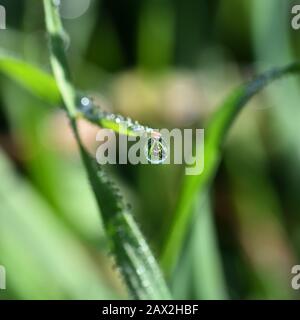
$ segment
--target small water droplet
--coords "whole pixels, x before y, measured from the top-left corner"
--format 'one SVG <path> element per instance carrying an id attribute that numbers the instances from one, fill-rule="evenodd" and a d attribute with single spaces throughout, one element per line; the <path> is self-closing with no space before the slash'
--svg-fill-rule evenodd
<path id="1" fill-rule="evenodd" d="M 151 257 L 148 257 L 148 260 L 149 264 L 154 264 L 156 262 L 153 256 L 149 256 Z"/>
<path id="2" fill-rule="evenodd" d="M 120 124 L 124 122 L 124 117 L 120 115 L 117 115 L 115 119 L 115 122 L 118 124 Z"/>
<path id="3" fill-rule="evenodd" d="M 116 117 L 114 114 L 107 114 L 106 118 L 109 120 L 114 121 Z"/>
<path id="4" fill-rule="evenodd" d="M 82 106 L 86 107 L 90 105 L 91 103 L 90 99 L 89 98 L 84 96 L 84 97 L 81 98 L 81 102 L 80 100 Z"/>
<path id="5" fill-rule="evenodd" d="M 151 134 L 154 130 L 152 128 L 146 127 L 145 129 L 146 133 Z"/>
<path id="6" fill-rule="evenodd" d="M 127 117 L 126 120 L 126 125 L 129 127 L 133 125 L 132 119 L 129 117 Z"/>
<path id="7" fill-rule="evenodd" d="M 85 106 L 87 106 L 90 102 L 90 101 L 87 97 L 83 97 L 81 100 L 81 104 Z"/>
<path id="8" fill-rule="evenodd" d="M 77 99 L 78 103 L 78 110 L 82 113 L 84 114 L 85 118 L 86 118 L 92 121 L 95 120 L 96 115 L 97 117 L 98 108 L 95 108 L 92 98 L 89 97 L 85 95 L 79 95 Z"/>
<path id="9" fill-rule="evenodd" d="M 136 270 L 137 274 L 141 276 L 141 275 L 145 273 L 145 268 L 141 266 L 142 267 L 137 268 Z"/>
<path id="10" fill-rule="evenodd" d="M 139 132 L 144 131 L 145 128 L 141 125 L 137 123 L 136 123 L 131 126 L 130 127 L 131 130 L 135 132 Z"/>
<path id="11" fill-rule="evenodd" d="M 142 283 L 143 287 L 146 288 L 150 287 L 150 282 L 146 280 L 143 280 Z"/>
<path id="12" fill-rule="evenodd" d="M 102 171 L 98 171 L 98 176 L 101 180 L 103 183 L 108 183 L 110 181 L 107 176 L 105 172 L 101 170 Z"/>
<path id="13" fill-rule="evenodd" d="M 167 159 L 168 153 L 167 145 L 166 144 L 158 132 L 157 134 L 153 135 L 148 139 L 144 150 L 147 160 L 152 164 L 160 164 L 164 162 Z"/>
<path id="14" fill-rule="evenodd" d="M 148 251 L 147 250 L 144 245 L 143 245 L 139 247 L 138 250 L 140 254 L 144 254 Z"/>

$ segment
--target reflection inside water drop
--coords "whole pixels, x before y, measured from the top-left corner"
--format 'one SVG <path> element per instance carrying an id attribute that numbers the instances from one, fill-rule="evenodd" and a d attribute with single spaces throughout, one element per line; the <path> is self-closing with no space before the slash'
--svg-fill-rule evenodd
<path id="1" fill-rule="evenodd" d="M 145 155 L 148 161 L 152 164 L 160 164 L 164 162 L 167 159 L 168 153 L 167 145 L 166 144 L 159 133 L 155 133 L 148 139 L 145 148 Z"/>

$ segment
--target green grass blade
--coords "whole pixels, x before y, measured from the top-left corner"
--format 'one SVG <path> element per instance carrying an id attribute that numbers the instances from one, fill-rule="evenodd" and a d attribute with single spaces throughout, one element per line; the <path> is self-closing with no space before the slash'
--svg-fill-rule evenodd
<path id="1" fill-rule="evenodd" d="M 204 156 L 205 166 L 204 172 L 200 175 L 196 176 L 186 175 L 183 181 L 182 187 L 182 191 L 179 198 L 174 218 L 171 225 L 170 231 L 166 240 L 162 256 L 162 264 L 166 273 L 170 273 L 175 265 L 182 247 L 183 242 L 191 219 L 192 207 L 196 196 L 203 193 L 213 178 L 220 160 L 220 151 L 229 129 L 239 112 L 251 98 L 268 84 L 273 81 L 287 74 L 300 73 L 300 63 L 294 63 L 285 67 L 274 69 L 258 77 L 252 81 L 242 86 L 232 93 L 220 107 L 213 116 L 208 125 L 205 132 L 205 152 Z"/>
<path id="2" fill-rule="evenodd" d="M 72 128 L 80 149 L 80 152 L 88 174 L 89 179 L 99 207 L 102 213 L 103 223 L 107 233 L 110 243 L 111 250 L 116 260 L 117 266 L 121 272 L 129 290 L 134 298 L 143 299 L 168 299 L 170 296 L 167 288 L 158 266 L 147 244 L 128 210 L 128 206 L 120 195 L 117 189 L 109 180 L 101 168 L 97 168 L 95 161 L 89 156 L 81 142 L 77 129 L 76 118 L 76 94 L 70 79 L 70 73 L 64 51 L 63 38 L 63 31 L 58 11 L 54 4 L 49 0 L 44 0 L 44 4 L 46 19 L 46 23 L 51 42 L 51 62 L 54 74 L 65 105 L 66 110 L 71 122 Z"/>
<path id="3" fill-rule="evenodd" d="M 19 58 L 14 57 L 14 55 L 0 50 L 0 71 L 26 89 L 34 95 L 51 105 L 62 105 L 60 93 L 55 80 L 53 76 L 38 67 Z M 101 108 L 93 103 L 91 98 L 90 108 L 85 108 L 80 105 L 80 99 L 77 100 L 75 105 L 74 114 L 78 118 L 82 118 L 102 128 L 110 129 L 120 134 L 131 136 L 136 136 L 140 134 L 140 131 L 133 130 L 133 128 L 139 126 L 141 131 L 154 130 L 146 126 L 140 125 L 137 121 L 133 121 L 130 119 L 124 119 L 121 123 L 117 123 L 115 119 L 124 117 L 115 114 L 102 112 Z M 77 93 L 77 98 L 81 97 Z M 54 65 L 57 62 L 53 61 Z"/>
<path id="4" fill-rule="evenodd" d="M 56 104 L 60 102 L 60 95 L 55 81 L 53 77 L 49 74 L 35 66 L 15 57 L 14 56 L 3 51 L 0 51 L 0 71 L 8 76 L 18 83 L 26 89 L 35 95 L 51 104 Z"/>
<path id="5" fill-rule="evenodd" d="M 224 277 L 223 276 L 223 270 L 219 253 L 218 246 L 215 235 L 215 231 L 212 210 L 209 197 L 207 194 L 201 203 L 197 198 L 195 202 L 195 212 L 197 215 L 195 223 L 192 227 L 192 236 L 190 240 L 193 252 L 192 259 L 192 271 L 195 296 L 196 299 L 215 299 L 219 300 L 228 298 L 227 290 Z"/>

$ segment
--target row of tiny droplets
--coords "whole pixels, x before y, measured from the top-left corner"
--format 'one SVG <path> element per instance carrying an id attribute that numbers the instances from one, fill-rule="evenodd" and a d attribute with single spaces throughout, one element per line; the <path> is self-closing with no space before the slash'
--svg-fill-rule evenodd
<path id="1" fill-rule="evenodd" d="M 98 124 L 102 119 L 106 119 L 112 121 L 121 126 L 123 125 L 127 130 L 141 134 L 146 134 L 149 138 L 148 142 L 144 149 L 145 155 L 148 161 L 153 164 L 158 164 L 162 163 L 166 160 L 167 156 L 167 148 L 159 132 L 153 129 L 146 126 L 140 125 L 137 121 L 133 122 L 129 117 L 125 118 L 121 115 L 117 115 L 103 111 L 97 106 L 93 103 L 92 99 L 85 96 L 80 97 L 79 110 L 84 116 L 87 119 L 94 123 Z"/>
<path id="2" fill-rule="evenodd" d="M 149 135 L 155 131 L 151 128 L 147 127 L 140 124 L 136 121 L 133 122 L 131 118 L 127 117 L 125 118 L 120 115 L 107 112 L 102 110 L 94 104 L 92 99 L 85 96 L 80 98 L 80 104 L 79 111 L 89 120 L 95 123 L 99 123 L 99 120 L 104 119 L 115 122 L 117 124 L 126 126 L 129 130 L 134 132 L 139 133 L 143 132 Z"/>

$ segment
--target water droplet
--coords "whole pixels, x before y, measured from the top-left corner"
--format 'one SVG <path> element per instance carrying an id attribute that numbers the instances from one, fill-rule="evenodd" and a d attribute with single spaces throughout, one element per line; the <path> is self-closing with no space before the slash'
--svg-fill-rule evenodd
<path id="1" fill-rule="evenodd" d="M 124 122 L 124 117 L 120 115 L 117 115 L 114 121 L 118 124 L 120 124 Z"/>
<path id="2" fill-rule="evenodd" d="M 146 133 L 151 134 L 154 130 L 152 128 L 146 127 L 145 129 Z"/>
<path id="3" fill-rule="evenodd" d="M 153 256 L 149 256 L 151 257 L 148 257 L 148 263 L 150 264 L 154 264 L 156 262 Z"/>
<path id="4" fill-rule="evenodd" d="M 144 150 L 147 160 L 152 164 L 160 164 L 164 162 L 167 158 L 168 154 L 168 150 L 166 144 L 158 132 L 157 134 L 153 135 L 148 139 Z"/>
<path id="5" fill-rule="evenodd" d="M 126 125 L 129 127 L 133 125 L 132 119 L 129 117 L 127 117 L 126 120 Z"/>
<path id="6" fill-rule="evenodd" d="M 87 97 L 82 97 L 80 103 L 81 101 L 81 105 L 85 107 L 89 106 L 91 103 L 90 99 Z"/>
<path id="7" fill-rule="evenodd" d="M 101 170 L 99 171 L 98 172 L 98 176 L 101 180 L 103 183 L 108 183 L 110 181 L 107 176 L 105 172 Z"/>
<path id="8" fill-rule="evenodd" d="M 116 117 L 114 114 L 109 114 L 105 117 L 109 120 L 114 121 Z"/>
<path id="9" fill-rule="evenodd" d="M 150 287 L 150 282 L 146 280 L 143 280 L 142 283 L 143 287 L 146 288 Z"/>
<path id="10" fill-rule="evenodd" d="M 145 128 L 141 125 L 137 123 L 136 123 L 131 126 L 130 127 L 131 130 L 135 132 L 139 132 L 144 131 Z"/>
<path id="11" fill-rule="evenodd" d="M 78 103 L 78 109 L 83 115 L 84 113 L 84 117 L 92 121 L 96 119 L 93 118 L 95 118 L 97 110 L 94 105 L 93 102 L 93 100 L 87 96 L 83 95 L 78 95 L 77 99 Z"/>
<path id="12" fill-rule="evenodd" d="M 137 274 L 141 276 L 142 275 L 145 273 L 145 268 L 142 266 L 140 266 L 140 267 L 136 269 Z"/>

